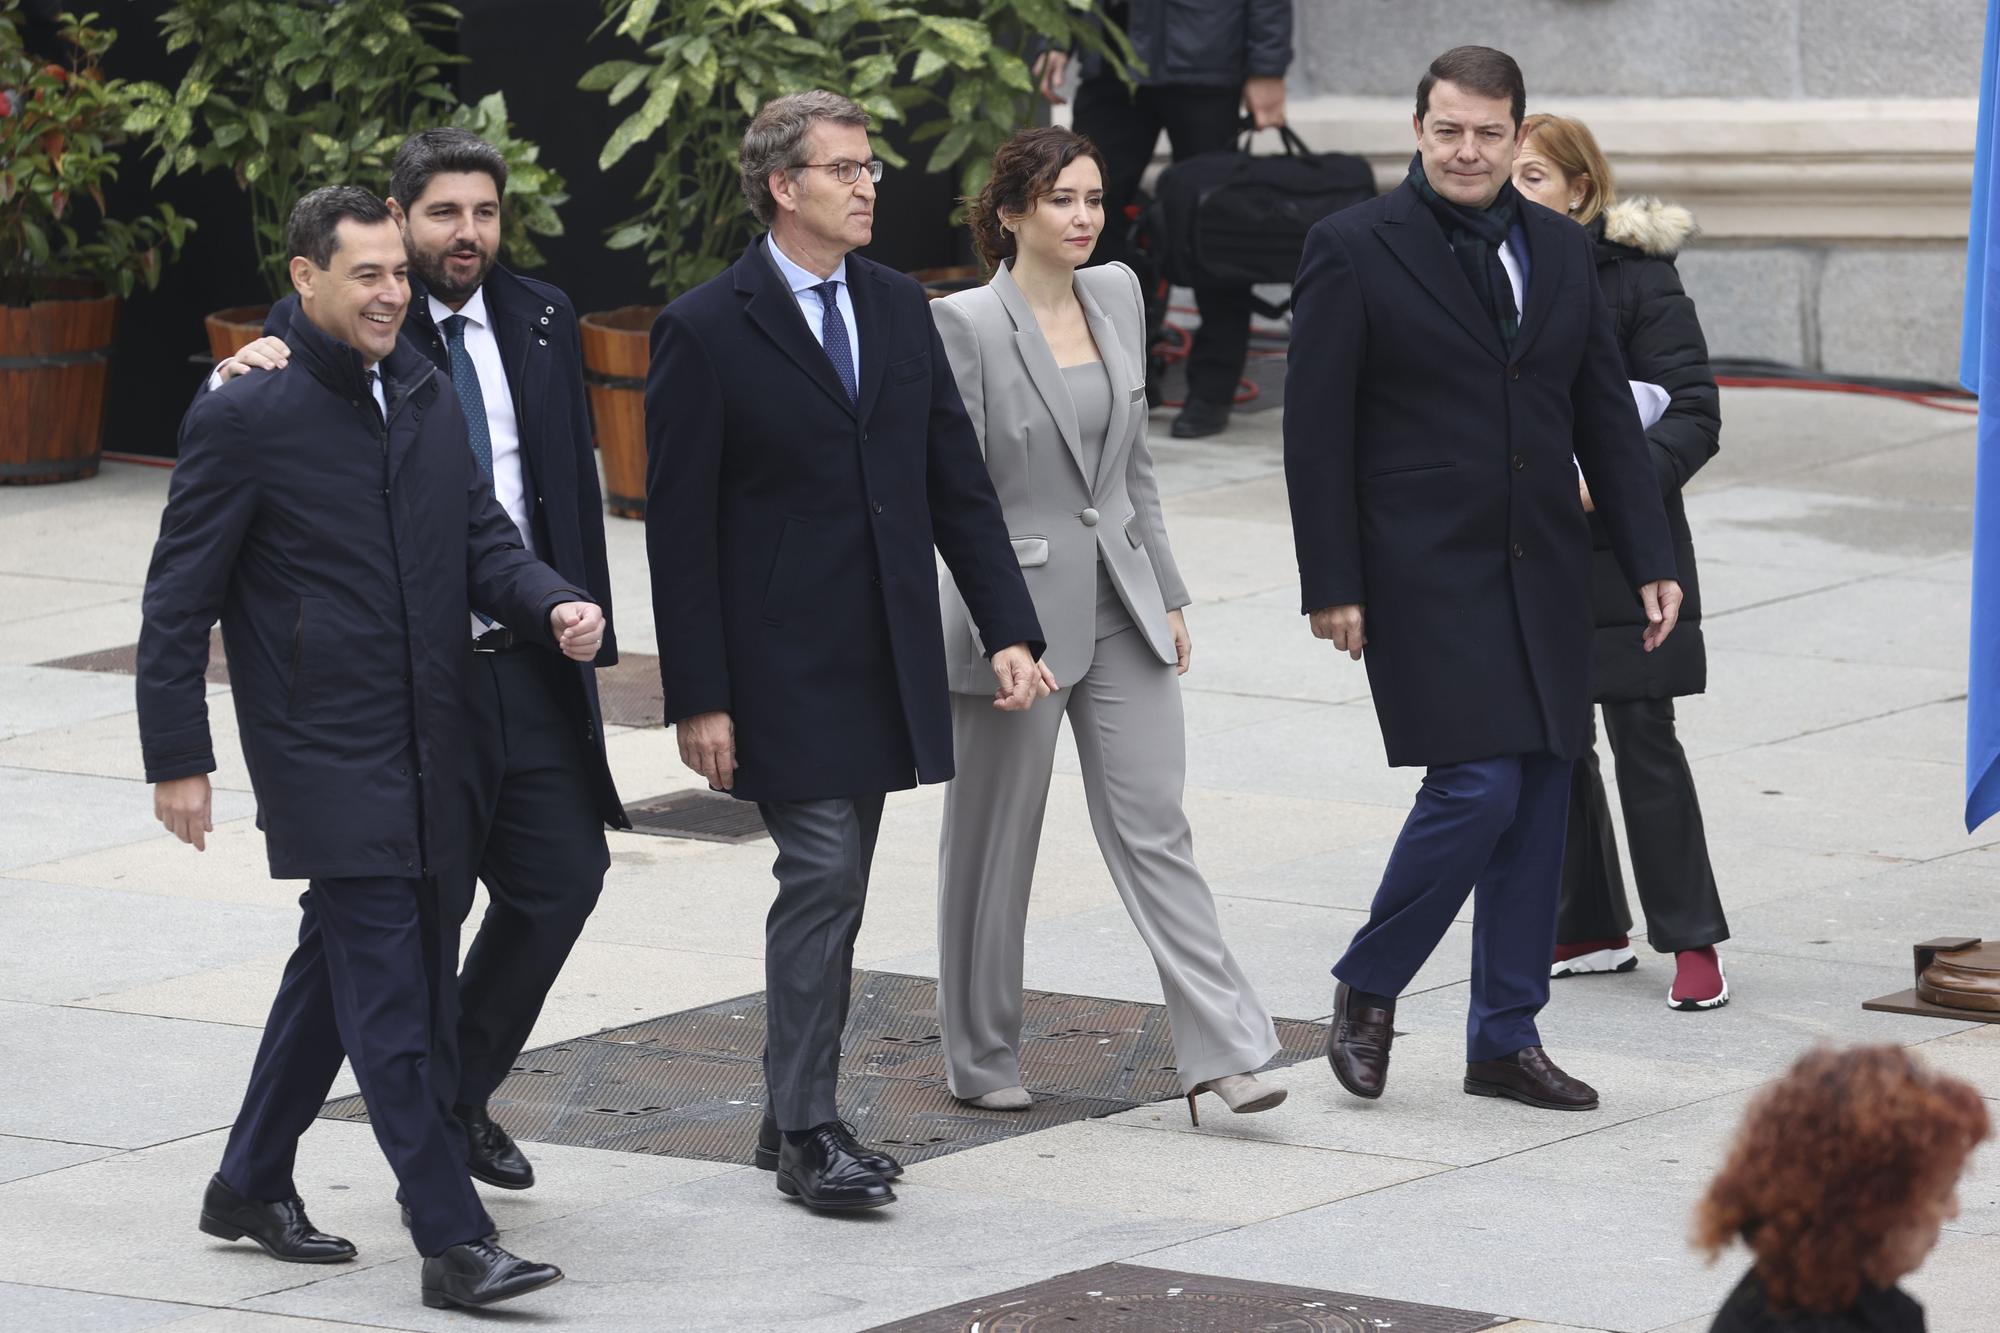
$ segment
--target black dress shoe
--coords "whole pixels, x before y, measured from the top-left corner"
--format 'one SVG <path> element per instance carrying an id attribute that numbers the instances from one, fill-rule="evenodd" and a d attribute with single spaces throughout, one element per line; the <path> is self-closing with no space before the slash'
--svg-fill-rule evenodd
<path id="1" fill-rule="evenodd" d="M 437 1309 L 451 1306 L 480 1307 L 506 1301 L 561 1281 L 563 1272 L 553 1265 L 535 1263 L 515 1256 L 489 1239 L 454 1245 L 437 1256 L 424 1258 L 421 1276 L 421 1292 L 423 1304 Z"/>
<path id="2" fill-rule="evenodd" d="M 494 1187 L 511 1190 L 526 1190 L 534 1185 L 535 1177 L 532 1165 L 505 1130 L 482 1109 L 460 1106 L 454 1110 L 466 1130 L 468 1142 L 467 1172 L 475 1179 Z"/>
<path id="3" fill-rule="evenodd" d="M 1598 1109 L 1599 1095 L 1590 1086 L 1566 1074 L 1546 1054 L 1541 1046 L 1531 1046 L 1496 1060 L 1468 1062 L 1463 1091 L 1473 1095 L 1510 1098 L 1543 1109 L 1579 1111 Z"/>
<path id="4" fill-rule="evenodd" d="M 1329 1034 L 1327 1058 L 1339 1082 L 1352 1094 L 1369 1100 L 1381 1097 L 1385 1084 L 1393 1037 L 1394 1007 L 1355 1006 L 1350 986 L 1341 982 L 1336 989 L 1336 1008 Z"/>
<path id="5" fill-rule="evenodd" d="M 775 1176 L 778 1191 L 818 1210 L 835 1212 L 871 1209 L 894 1202 L 896 1197 L 886 1179 L 865 1165 L 849 1148 L 851 1141 L 841 1132 L 837 1121 L 817 1126 L 798 1144 L 784 1137 Z"/>
<path id="6" fill-rule="evenodd" d="M 1174 438 L 1199 438 L 1220 433 L 1227 427 L 1231 414 L 1231 405 L 1226 403 L 1214 403 L 1190 397 L 1171 424 L 1170 433 Z"/>
<path id="7" fill-rule="evenodd" d="M 892 1181 L 903 1175 L 903 1169 L 897 1160 L 884 1152 L 868 1149 L 856 1139 L 851 1125 L 844 1121 L 835 1122 L 850 1153 L 885 1180 Z M 754 1164 L 760 1170 L 777 1171 L 783 1140 L 773 1115 L 767 1109 L 760 1122 L 758 1142 L 754 1155 Z"/>
<path id="8" fill-rule="evenodd" d="M 315 1230 L 298 1196 L 265 1203 L 248 1199 L 229 1187 L 217 1173 L 206 1188 L 198 1225 L 203 1233 L 229 1241 L 248 1236 L 274 1259 L 294 1263 L 332 1263 L 352 1260 L 358 1251 L 349 1241 Z"/>

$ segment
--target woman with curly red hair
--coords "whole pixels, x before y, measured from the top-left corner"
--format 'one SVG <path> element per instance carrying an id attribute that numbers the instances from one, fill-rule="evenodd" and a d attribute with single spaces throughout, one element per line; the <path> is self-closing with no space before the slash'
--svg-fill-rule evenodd
<path id="1" fill-rule="evenodd" d="M 1923 1308 L 1895 1284 L 1922 1264 L 1946 1223 L 1958 1214 L 1957 1182 L 1974 1149 L 1989 1133 L 1989 1119 L 1979 1091 L 1962 1082 L 1928 1072 L 1899 1046 L 1811 1052 L 1753 1103 L 1726 1164 L 1711 1185 L 1697 1212 L 1694 1243 L 1714 1257 L 1738 1238 L 1754 1253 L 1754 1264 L 1720 1310 L 1709 1333 L 1924 1333 Z"/>

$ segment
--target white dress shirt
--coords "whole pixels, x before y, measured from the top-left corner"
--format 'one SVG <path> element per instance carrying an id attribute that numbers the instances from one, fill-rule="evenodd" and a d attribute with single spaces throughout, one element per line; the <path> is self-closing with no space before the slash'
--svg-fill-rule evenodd
<path id="1" fill-rule="evenodd" d="M 794 263 L 780 248 L 773 237 L 766 235 L 769 254 L 787 283 L 814 338 L 824 346 L 823 329 L 824 310 L 819 294 L 811 290 L 827 280 L 837 283 L 836 298 L 840 315 L 846 327 L 857 387 L 859 383 L 862 351 L 859 344 L 858 330 L 848 283 L 844 256 L 830 277 L 823 279 Z"/>
<path id="2" fill-rule="evenodd" d="M 1501 243 L 1498 254 L 1510 283 L 1517 315 L 1517 327 L 1521 316 L 1525 315 L 1525 296 L 1523 272 L 1518 258 L 1513 252 L 1510 241 Z"/>
<path id="3" fill-rule="evenodd" d="M 455 314 L 465 317 L 464 344 L 478 380 L 486 414 L 492 453 L 493 490 L 518 530 L 525 549 L 534 552 L 531 507 L 526 495 L 518 421 L 497 338 L 493 330 L 481 287 L 455 312 L 434 294 L 427 295 L 428 309 L 449 349 L 449 339 L 444 336 L 444 321 Z M 443 372 L 449 382 L 449 365 Z"/>

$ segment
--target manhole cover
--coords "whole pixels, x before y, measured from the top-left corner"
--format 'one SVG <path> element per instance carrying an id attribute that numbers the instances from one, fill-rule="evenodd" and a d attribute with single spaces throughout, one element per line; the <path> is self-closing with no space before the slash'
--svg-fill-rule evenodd
<path id="1" fill-rule="evenodd" d="M 128 675 L 136 674 L 137 643 L 39 663 L 42 667 Z M 219 630 L 212 630 L 206 679 L 210 684 L 228 685 L 228 675 L 222 638 Z"/>
<path id="2" fill-rule="evenodd" d="M 877 1327 L 872 1333 L 1123 1333 L 1379 1333 L 1474 1333 L 1511 1322 L 1505 1317 L 1349 1294 L 1109 1263 Z"/>
<path id="3" fill-rule="evenodd" d="M 765 836 L 766 831 L 757 803 L 703 790 L 693 790 L 669 794 L 626 805 L 626 813 L 632 822 L 632 832 L 736 844 L 748 842 Z"/>
<path id="4" fill-rule="evenodd" d="M 907 1163 L 1180 1096 L 1163 1008 L 1136 1002 L 1028 991 L 1024 1003 L 1023 1076 L 1037 1103 L 1023 1113 L 985 1111 L 961 1104 L 946 1088 L 937 1027 L 935 980 L 899 974 L 856 972 L 853 981 L 838 1098 L 841 1110 L 864 1141 L 883 1145 Z M 727 1162 L 748 1162 L 763 1108 L 764 997 L 762 992 L 525 1052 L 492 1100 L 493 1113 L 517 1139 Z M 1278 1020 L 1282 1049 L 1271 1068 L 1319 1056 L 1327 1029 L 1314 1022 Z M 365 1121 L 365 1102 L 352 1096 L 327 1104 L 323 1116 Z"/>

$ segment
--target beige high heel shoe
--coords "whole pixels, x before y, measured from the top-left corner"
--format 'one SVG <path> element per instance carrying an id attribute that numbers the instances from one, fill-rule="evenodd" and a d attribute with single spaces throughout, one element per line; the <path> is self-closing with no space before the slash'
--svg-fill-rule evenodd
<path id="1" fill-rule="evenodd" d="M 1288 1094 L 1285 1088 L 1261 1082 L 1252 1074 L 1235 1074 L 1209 1080 L 1199 1084 L 1187 1094 L 1188 1108 L 1194 1127 L 1200 1126 L 1196 1102 L 1197 1096 L 1204 1092 L 1213 1092 L 1236 1114 L 1256 1113 L 1274 1108 L 1286 1100 Z"/>

